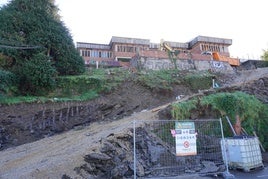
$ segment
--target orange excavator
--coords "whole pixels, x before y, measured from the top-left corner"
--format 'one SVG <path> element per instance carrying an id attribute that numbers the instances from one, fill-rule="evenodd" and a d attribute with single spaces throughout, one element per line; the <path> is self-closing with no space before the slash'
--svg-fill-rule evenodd
<path id="1" fill-rule="evenodd" d="M 240 64 L 240 60 L 238 58 L 234 58 L 221 55 L 217 52 L 212 52 L 212 54 L 213 60 L 220 61 L 228 62 L 231 66 L 239 66 Z"/>

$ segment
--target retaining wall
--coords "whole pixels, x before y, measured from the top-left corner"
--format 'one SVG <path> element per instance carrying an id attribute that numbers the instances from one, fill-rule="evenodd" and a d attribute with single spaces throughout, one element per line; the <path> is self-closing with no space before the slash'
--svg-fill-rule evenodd
<path id="1" fill-rule="evenodd" d="M 192 60 L 188 59 L 190 60 L 177 60 L 177 62 L 176 63 L 179 70 L 210 70 L 214 71 L 219 72 L 233 71 L 233 69 L 227 62 L 223 62 L 208 60 Z M 170 69 L 174 69 L 174 64 L 168 59 L 145 58 L 144 58 L 142 56 L 138 61 L 138 63 L 142 69 L 149 70 L 155 70 Z"/>

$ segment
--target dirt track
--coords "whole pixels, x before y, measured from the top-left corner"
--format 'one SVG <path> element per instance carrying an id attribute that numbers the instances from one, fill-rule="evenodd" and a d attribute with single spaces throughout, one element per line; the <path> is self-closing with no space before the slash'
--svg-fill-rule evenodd
<path id="1" fill-rule="evenodd" d="M 165 105 L 153 110 L 143 111 L 139 113 L 135 113 L 131 116 L 118 120 L 110 122 L 95 122 L 86 127 L 77 128 L 67 132 L 40 140 L 32 143 L 26 144 L 5 150 L 0 152 L 0 179 L 11 178 L 61 178 L 63 174 L 65 174 L 73 178 L 78 177 L 75 172 L 74 168 L 81 165 L 84 161 L 83 156 L 87 155 L 91 151 L 98 147 L 100 140 L 112 134 L 127 132 L 132 127 L 134 119 L 142 119 L 144 120 L 157 119 L 157 110 L 165 107 L 168 105 Z M 239 75 L 234 79 L 230 78 L 226 80 L 226 85 L 230 86 L 231 85 L 243 84 L 247 82 L 268 76 L 268 68 L 256 71 L 248 71 L 247 73 Z"/>
<path id="2" fill-rule="evenodd" d="M 136 113 L 129 117 L 117 121 L 100 123 L 96 122 L 91 125 L 81 129 L 72 130 L 65 133 L 47 138 L 31 143 L 23 145 L 0 152 L 0 178 L 61 178 L 64 173 L 72 177 L 77 177 L 73 169 L 82 164 L 84 156 L 97 147 L 101 139 L 106 137 L 111 134 L 122 133 L 128 131 L 128 129 L 132 128 L 134 119 L 143 119 L 145 120 L 156 119 L 157 113 L 150 110 Z"/>

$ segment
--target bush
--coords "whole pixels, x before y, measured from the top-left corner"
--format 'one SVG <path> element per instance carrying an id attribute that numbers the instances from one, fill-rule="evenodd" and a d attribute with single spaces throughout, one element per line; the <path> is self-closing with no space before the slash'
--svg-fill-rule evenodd
<path id="1" fill-rule="evenodd" d="M 84 61 L 81 56 L 79 56 L 78 52 L 74 49 L 68 49 L 64 52 L 60 53 L 61 54 L 56 61 L 55 65 L 59 75 L 76 75 L 83 74 L 85 71 L 85 66 Z"/>
<path id="2" fill-rule="evenodd" d="M 176 103 L 172 105 L 172 110 L 171 112 L 173 117 L 176 119 L 180 120 L 187 119 L 189 118 L 191 114 L 190 111 L 196 109 L 197 107 L 197 102 L 199 102 L 195 99 L 187 101 L 184 102 Z"/>
<path id="3" fill-rule="evenodd" d="M 0 70 L 0 97 L 3 96 L 8 95 L 9 97 L 12 93 L 16 92 L 17 87 L 16 86 L 16 79 L 14 74 L 8 71 Z"/>
<path id="4" fill-rule="evenodd" d="M 101 92 L 109 92 L 120 84 L 129 77 L 128 71 L 123 69 L 94 69 L 85 74 L 86 75 L 66 76 L 59 76 L 56 81 L 57 81 L 57 88 L 54 95 L 60 97 L 66 97 L 77 96 L 77 95 L 81 97 L 84 96 L 83 99 L 89 99 L 93 96 L 94 97 L 95 96 Z M 90 97 L 90 98 L 87 98 L 87 96 Z M 97 94 L 95 95 L 91 95 L 93 94 Z"/>
<path id="5" fill-rule="evenodd" d="M 32 59 L 30 60 L 25 61 L 18 69 L 17 75 L 18 75 L 20 80 L 19 83 L 19 89 L 21 90 L 22 94 L 33 95 L 44 95 L 54 88 L 55 86 L 55 81 L 56 71 L 54 67 L 52 65 L 49 59 L 50 58 L 40 52 L 39 54 L 34 55 Z"/>
<path id="6" fill-rule="evenodd" d="M 268 136 L 266 127 L 263 127 L 268 125 L 268 107 L 252 95 L 247 94 L 242 92 L 237 92 L 233 93 L 220 93 L 208 96 L 203 98 L 201 102 L 202 105 L 211 105 L 213 109 L 219 111 L 222 117 L 229 116 L 233 125 L 235 122 L 235 116 L 237 113 L 240 117 L 242 127 L 246 130 L 249 135 L 253 135 L 253 130 L 259 135 L 260 139 L 265 145 L 266 149 L 268 146 Z M 223 121 L 224 129 L 226 135 L 228 136 L 232 135 L 230 133 L 229 126 L 224 117 Z"/>
<path id="7" fill-rule="evenodd" d="M 201 112 L 205 110 L 213 111 L 215 115 L 220 115 L 218 116 L 213 116 L 216 118 L 223 118 L 224 134 L 227 136 L 231 136 L 230 127 L 225 119 L 225 116 L 228 116 L 233 124 L 235 123 L 235 115 L 238 114 L 241 120 L 242 127 L 246 130 L 249 135 L 253 135 L 254 130 L 258 135 L 260 140 L 267 149 L 268 147 L 268 135 L 267 131 L 268 121 L 268 106 L 264 104 L 252 95 L 247 94 L 242 92 L 236 92 L 232 93 L 218 93 L 207 96 L 202 97 L 197 100 L 196 98 L 189 101 L 175 104 L 172 105 L 171 113 L 174 119 L 185 119 L 189 118 L 194 110 L 200 110 L 197 112 Z"/>
<path id="8" fill-rule="evenodd" d="M 258 120 L 260 116 L 260 112 L 262 112 L 263 108 L 265 105 L 263 104 L 256 98 L 252 95 L 249 95 L 245 93 L 241 92 L 237 91 L 239 92 L 231 93 L 219 93 L 207 96 L 202 98 L 201 103 L 201 105 L 210 105 L 212 106 L 214 110 L 218 110 L 222 116 L 226 115 L 233 119 L 235 119 L 235 114 L 239 114 L 241 120 L 251 124 L 248 125 L 254 127 L 256 124 L 260 122 L 256 120 Z"/>
<path id="9" fill-rule="evenodd" d="M 56 95 L 60 97 L 69 97 L 82 94 L 86 94 L 93 91 L 97 93 L 97 92 L 101 91 L 103 81 L 97 78 L 92 77 L 85 75 L 82 75 L 78 76 L 70 76 L 58 77 L 57 80 L 57 88 Z"/>

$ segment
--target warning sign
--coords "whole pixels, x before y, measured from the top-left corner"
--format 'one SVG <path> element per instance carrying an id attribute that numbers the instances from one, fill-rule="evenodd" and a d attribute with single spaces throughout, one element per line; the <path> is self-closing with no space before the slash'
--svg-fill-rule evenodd
<path id="1" fill-rule="evenodd" d="M 184 147 L 187 148 L 189 147 L 189 142 L 187 141 L 184 142 Z"/>
<path id="2" fill-rule="evenodd" d="M 175 131 L 176 149 L 176 155 L 179 156 L 186 156 L 195 155 L 197 154 L 196 143 L 196 135 L 194 122 L 176 122 L 175 125 Z"/>

